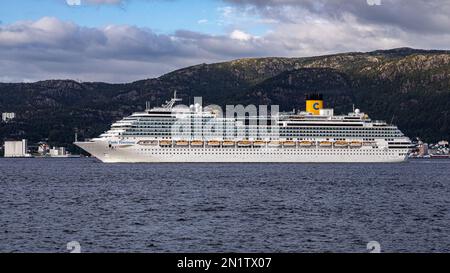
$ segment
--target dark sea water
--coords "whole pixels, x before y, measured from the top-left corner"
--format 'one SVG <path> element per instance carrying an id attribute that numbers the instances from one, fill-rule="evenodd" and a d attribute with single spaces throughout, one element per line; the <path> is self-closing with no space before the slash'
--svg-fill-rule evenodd
<path id="1" fill-rule="evenodd" d="M 68 252 L 66 246 L 69 241 L 79 241 L 83 252 L 367 252 L 366 246 L 369 241 L 379 241 L 383 252 L 450 252 L 450 160 L 415 160 L 402 164 L 163 164 L 129 164 L 107 165 L 92 159 L 0 159 L 0 252 Z"/>

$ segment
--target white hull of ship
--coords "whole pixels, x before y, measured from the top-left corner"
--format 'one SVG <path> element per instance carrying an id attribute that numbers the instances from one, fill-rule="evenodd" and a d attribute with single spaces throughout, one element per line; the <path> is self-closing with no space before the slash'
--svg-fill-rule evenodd
<path id="1" fill-rule="evenodd" d="M 110 147 L 108 142 L 100 141 L 95 142 L 80 142 L 74 143 L 78 146 L 100 160 L 105 163 L 392 163 L 403 162 L 407 160 L 407 150 L 403 149 L 397 149 L 359 148 L 323 148 L 317 147 L 303 148 L 299 147 L 285 148 L 215 148 L 211 147 L 199 148 L 181 148 L 148 147 L 137 145 L 121 145 Z"/>

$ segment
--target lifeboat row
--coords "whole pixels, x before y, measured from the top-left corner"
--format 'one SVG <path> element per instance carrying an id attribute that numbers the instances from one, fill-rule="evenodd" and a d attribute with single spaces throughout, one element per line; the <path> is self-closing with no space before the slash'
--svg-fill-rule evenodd
<path id="1" fill-rule="evenodd" d="M 234 141 L 186 141 L 182 140 L 178 141 L 163 140 L 159 141 L 159 146 L 165 147 L 173 145 L 179 147 L 188 147 L 189 145 L 192 147 L 201 147 L 205 146 L 212 147 L 233 147 L 237 145 L 239 147 L 266 147 L 266 145 L 269 147 L 296 147 L 300 147 L 304 148 L 316 146 L 316 142 L 312 141 L 298 141 L 300 142 L 292 141 L 248 141 L 250 140 Z M 318 146 L 325 148 L 331 147 L 340 148 L 358 148 L 369 145 L 373 145 L 373 143 L 369 143 L 357 141 L 353 141 L 349 142 L 345 141 L 338 141 L 334 142 L 330 141 L 322 141 L 318 142 Z M 150 141 L 142 141 L 138 142 L 139 145 L 146 146 L 158 146 L 158 140 L 152 140 Z"/>
<path id="2" fill-rule="evenodd" d="M 322 141 L 324 142 L 320 142 L 319 145 L 321 147 L 330 147 L 334 146 L 336 148 L 346 148 L 350 147 L 351 148 L 359 148 L 363 146 L 363 142 L 357 141 L 353 141 L 349 142 L 345 141 L 338 141 L 334 142 L 326 141 Z"/>

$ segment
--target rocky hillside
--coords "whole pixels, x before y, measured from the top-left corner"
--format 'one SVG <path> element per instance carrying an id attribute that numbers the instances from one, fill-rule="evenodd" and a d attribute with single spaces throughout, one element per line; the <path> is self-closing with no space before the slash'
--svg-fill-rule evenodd
<path id="1" fill-rule="evenodd" d="M 127 84 L 81 83 L 68 80 L 54 80 L 32 83 L 0 83 L 0 112 L 17 112 L 18 118 L 13 122 L 0 125 L 0 139 L 25 137 L 34 142 L 45 139 L 56 145 L 66 145 L 72 142 L 75 128 L 79 131 L 80 137 L 92 138 L 107 129 L 111 122 L 131 113 L 143 109 L 147 100 L 154 105 L 163 103 L 175 89 L 187 104 L 195 96 L 203 96 L 205 104 L 279 104 L 282 110 L 304 109 L 304 95 L 309 92 L 319 92 L 324 93 L 327 107 L 334 107 L 339 112 L 351 111 L 353 103 L 376 119 L 393 120 L 409 137 L 419 137 L 428 141 L 436 141 L 450 138 L 450 51 L 429 51 L 404 48 L 385 51 L 378 51 L 366 53 L 351 53 L 305 58 L 268 58 L 246 59 L 214 64 L 203 64 L 182 69 L 154 79 L 149 79 Z"/>

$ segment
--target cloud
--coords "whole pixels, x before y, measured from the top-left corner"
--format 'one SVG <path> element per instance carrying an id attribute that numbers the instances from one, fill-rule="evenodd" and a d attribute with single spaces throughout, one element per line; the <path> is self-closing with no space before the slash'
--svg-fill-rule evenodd
<path id="1" fill-rule="evenodd" d="M 275 18 L 279 20 L 295 22 L 302 19 L 299 15 L 307 12 L 314 16 L 329 19 L 337 19 L 341 20 L 348 16 L 353 16 L 356 20 L 358 24 L 372 24 L 396 27 L 406 31 L 410 31 L 420 33 L 450 33 L 450 0 L 429 0 L 425 1 L 421 0 L 224 0 L 235 5 L 247 8 L 252 7 L 256 9 L 262 16 L 267 17 Z M 284 14 L 287 10 L 289 14 Z"/>
<path id="2" fill-rule="evenodd" d="M 269 32 L 257 40 L 265 45 L 272 55 L 291 56 L 306 56 L 351 51 L 366 51 L 406 46 L 420 48 L 448 49 L 450 37 L 450 1 L 444 1 L 432 0 L 428 1 L 396 0 L 225 0 L 232 8 L 233 13 L 243 12 L 249 14 L 257 14 L 261 22 L 271 22 Z M 235 28 L 241 29 L 244 25 L 236 25 Z"/>
<path id="3" fill-rule="evenodd" d="M 123 0 L 81 0 L 84 2 L 96 4 L 117 4 L 123 2 Z"/>
<path id="4" fill-rule="evenodd" d="M 22 81 L 26 79 L 39 80 L 53 78 L 71 78 L 92 81 L 124 82 L 157 76 L 185 66 L 206 62 L 212 62 L 244 57 L 258 56 L 266 54 L 264 47 L 255 40 L 248 41 L 244 32 L 239 37 L 243 43 L 237 43 L 228 35 L 207 35 L 195 32 L 177 30 L 174 34 L 158 34 L 149 29 L 125 25 L 112 25 L 102 28 L 96 28 L 84 27 L 52 17 L 45 17 L 35 21 L 23 21 L 12 24 L 0 26 L 0 76 L 11 81 Z"/>
<path id="5" fill-rule="evenodd" d="M 366 0 L 367 4 L 371 6 L 377 5 L 381 5 L 382 1 L 380 0 Z"/>
<path id="6" fill-rule="evenodd" d="M 265 57 L 269 56 L 292 57 L 301 57 L 352 51 L 367 51 L 407 46 L 428 49 L 447 49 L 450 42 L 450 20 L 445 13 L 449 11 L 447 1 L 440 2 L 440 7 L 436 1 L 376 0 L 364 1 L 348 0 L 344 1 L 308 0 L 227 0 L 226 5 L 218 9 L 219 19 L 223 20 L 224 34 L 214 35 L 185 30 L 178 30 L 168 34 L 157 33 L 149 28 L 125 25 L 111 25 L 101 28 L 80 26 L 74 23 L 51 17 L 46 17 L 33 21 L 24 21 L 0 25 L 0 81 L 25 81 L 58 78 L 80 79 L 86 81 L 127 82 L 161 75 L 176 69 L 191 65 L 223 61 L 245 57 Z M 263 34 L 253 35 L 249 28 L 253 24 L 261 24 L 270 25 L 270 30 Z M 112 4 L 120 1 L 105 1 Z M 200 19 L 199 24 L 206 22 Z"/>
<path id="7" fill-rule="evenodd" d="M 120 4 L 124 2 L 124 0 L 65 0 L 68 5 L 73 6 L 79 6 L 83 4 L 92 4 L 96 5 L 109 4 L 109 5 L 114 4 Z"/>
<path id="8" fill-rule="evenodd" d="M 66 3 L 70 6 L 80 6 L 81 4 L 81 0 L 66 0 Z"/>
<path id="9" fill-rule="evenodd" d="M 252 37 L 251 35 L 239 30 L 235 30 L 230 34 L 230 38 L 236 40 L 243 41 L 247 41 L 251 39 Z"/>

